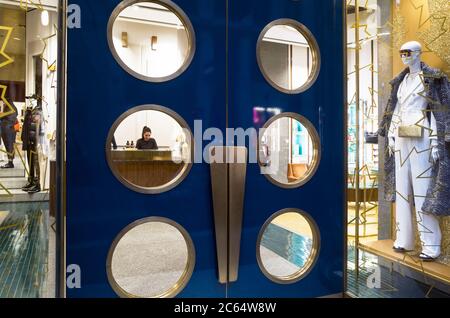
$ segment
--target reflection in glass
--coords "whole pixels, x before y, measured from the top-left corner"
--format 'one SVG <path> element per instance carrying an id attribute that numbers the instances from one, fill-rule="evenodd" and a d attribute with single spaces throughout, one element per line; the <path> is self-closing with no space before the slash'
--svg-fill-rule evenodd
<path id="1" fill-rule="evenodd" d="M 313 249 L 313 233 L 310 224 L 300 213 L 294 212 L 288 212 L 280 215 L 273 219 L 266 227 L 261 238 L 259 249 L 260 257 L 262 265 L 266 271 L 273 276 L 281 279 L 294 276 L 304 271 L 305 267 L 309 265 Z"/>
<path id="2" fill-rule="evenodd" d="M 273 122 L 265 129 L 263 134 L 260 139 L 260 147 L 259 156 L 262 172 L 277 182 L 283 184 L 296 184 L 302 182 L 310 175 L 316 164 L 317 151 L 310 133 L 306 127 L 299 120 L 289 117 L 281 117 Z"/>
<path id="3" fill-rule="evenodd" d="M 288 25 L 275 25 L 268 30 L 264 35 L 259 45 L 258 53 L 261 67 L 264 74 L 276 86 L 285 90 L 294 91 L 299 89 L 306 84 L 310 77 L 313 70 L 313 52 L 310 44 L 303 34 L 295 27 Z"/>
<path id="4" fill-rule="evenodd" d="M 188 261 L 188 250 L 186 242 L 183 236 L 178 229 L 171 225 L 160 222 L 148 222 L 135 227 L 125 234 L 120 240 L 114 250 L 111 262 L 111 272 L 116 284 L 127 293 L 136 297 L 146 298 L 157 297 L 167 292 L 179 283 L 186 269 Z"/>
<path id="5" fill-rule="evenodd" d="M 169 115 L 161 111 L 153 110 L 143 110 L 133 113 L 120 122 L 111 137 L 110 158 L 110 164 L 112 169 L 130 184 L 144 188 L 154 188 L 164 186 L 181 174 L 186 164 L 190 162 L 191 144 L 189 131 L 181 126 L 179 122 Z"/>
<path id="6" fill-rule="evenodd" d="M 163 78 L 171 75 L 175 73 L 181 68 L 188 58 L 190 48 L 189 41 L 190 37 L 185 25 L 175 13 L 170 9 L 150 1 L 141 1 L 123 9 L 114 22 L 112 30 L 112 39 L 115 50 L 121 61 L 134 72 L 142 76 L 153 78 Z"/>

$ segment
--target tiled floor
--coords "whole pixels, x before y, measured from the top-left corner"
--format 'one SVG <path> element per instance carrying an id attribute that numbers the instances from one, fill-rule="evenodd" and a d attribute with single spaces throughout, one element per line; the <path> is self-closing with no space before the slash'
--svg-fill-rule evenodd
<path id="1" fill-rule="evenodd" d="M 35 298 L 45 296 L 46 280 L 48 268 L 48 231 L 49 225 L 48 208 L 47 204 L 26 204 L 0 204 L 0 210 L 3 216 L 5 216 L 0 224 L 0 298 Z"/>
<path id="2" fill-rule="evenodd" d="M 284 228 L 274 224 L 270 224 L 265 231 L 261 241 L 261 245 L 278 255 L 285 260 L 290 262 L 299 268 L 302 268 L 308 259 L 312 249 L 312 239 L 287 230 Z"/>

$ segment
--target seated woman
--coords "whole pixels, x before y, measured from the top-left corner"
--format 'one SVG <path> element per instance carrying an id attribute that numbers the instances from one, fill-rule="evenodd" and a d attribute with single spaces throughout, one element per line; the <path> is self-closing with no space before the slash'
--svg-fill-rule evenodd
<path id="1" fill-rule="evenodd" d="M 136 144 L 136 149 L 141 150 L 156 150 L 159 148 L 155 139 L 151 138 L 151 130 L 149 127 L 145 126 L 143 129 L 142 138 L 137 141 Z"/>

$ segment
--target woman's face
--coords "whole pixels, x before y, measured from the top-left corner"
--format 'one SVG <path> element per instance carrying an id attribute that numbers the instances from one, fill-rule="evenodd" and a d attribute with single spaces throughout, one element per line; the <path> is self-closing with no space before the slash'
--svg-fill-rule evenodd
<path id="1" fill-rule="evenodd" d="M 146 132 L 144 135 L 144 139 L 145 141 L 149 141 L 151 138 L 151 133 L 150 132 Z"/>

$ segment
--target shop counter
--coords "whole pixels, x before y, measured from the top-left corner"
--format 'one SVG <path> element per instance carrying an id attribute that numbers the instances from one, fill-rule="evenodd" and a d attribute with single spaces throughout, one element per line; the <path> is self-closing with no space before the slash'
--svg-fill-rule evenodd
<path id="1" fill-rule="evenodd" d="M 165 184 L 171 181 L 180 173 L 184 166 L 184 163 L 175 163 L 172 159 L 172 153 L 170 149 L 154 150 L 131 150 L 128 149 L 124 150 L 111 150 L 111 157 L 112 163 L 116 170 L 123 178 L 136 185 L 143 187 L 157 187 Z"/>

